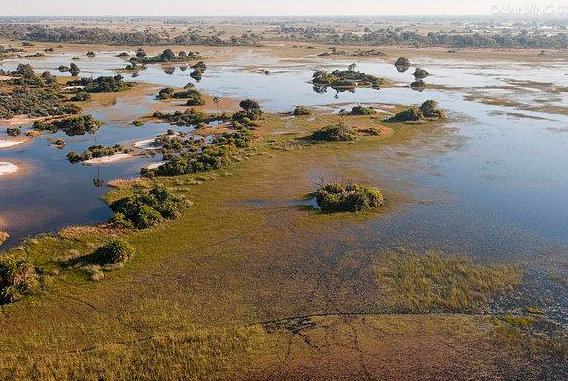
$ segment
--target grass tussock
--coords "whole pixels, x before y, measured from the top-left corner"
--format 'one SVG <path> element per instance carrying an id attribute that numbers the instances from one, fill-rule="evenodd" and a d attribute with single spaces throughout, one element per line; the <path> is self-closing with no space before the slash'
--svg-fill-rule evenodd
<path id="1" fill-rule="evenodd" d="M 491 299 L 497 295 L 512 291 L 520 280 L 520 274 L 518 270 L 510 266 L 498 265 L 479 265 L 464 257 L 444 255 L 436 252 L 424 254 L 407 253 L 399 254 L 392 253 L 376 263 L 375 270 L 378 284 L 387 293 L 396 299 L 397 305 L 405 310 L 419 312 L 438 312 L 445 311 L 459 312 L 480 310 L 487 306 Z"/>
<path id="2" fill-rule="evenodd" d="M 25 295 L 33 293 L 39 287 L 39 276 L 34 265 L 29 259 L 25 258 L 6 257 L 0 260 L 0 304 L 11 303 L 17 301 Z"/>
<path id="3" fill-rule="evenodd" d="M 382 206 L 384 202 L 384 197 L 379 189 L 371 187 L 367 187 L 357 184 L 349 184 L 345 186 L 338 183 L 331 183 L 321 186 L 315 193 L 317 202 L 322 211 L 327 212 L 356 212 L 370 210 Z"/>
<path id="4" fill-rule="evenodd" d="M 60 380 L 114 380 L 202 380 L 213 379 L 222 372 L 237 366 L 240 360 L 259 352 L 266 342 L 267 335 L 261 327 L 214 329 L 193 328 L 186 331 L 146 337 L 92 348 L 86 351 L 58 353 L 42 350 L 42 354 L 30 355 L 11 352 L 3 355 L 3 360 L 0 364 L 0 379 L 13 380 L 39 380 L 43 381 Z"/>

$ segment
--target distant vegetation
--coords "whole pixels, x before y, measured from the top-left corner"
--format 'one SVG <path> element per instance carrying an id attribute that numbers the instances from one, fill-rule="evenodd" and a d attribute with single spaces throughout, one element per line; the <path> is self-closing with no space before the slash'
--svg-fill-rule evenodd
<path id="1" fill-rule="evenodd" d="M 162 100 L 173 99 L 187 99 L 186 106 L 199 106 L 205 104 L 202 94 L 198 91 L 194 89 L 189 89 L 181 91 L 176 91 L 172 87 L 168 87 L 160 90 L 155 99 Z"/>
<path id="2" fill-rule="evenodd" d="M 384 83 L 384 79 L 378 77 L 353 70 L 346 70 L 344 71 L 336 70 L 330 73 L 325 71 L 317 71 L 313 74 L 312 83 L 319 86 L 328 86 L 334 88 L 354 88 L 361 85 L 362 87 L 369 86 L 375 88 L 379 88 Z"/>
<path id="3" fill-rule="evenodd" d="M 138 50 L 135 57 L 130 58 L 130 61 L 140 64 L 167 63 L 187 62 L 201 58 L 198 52 L 191 52 L 181 51 L 176 54 L 173 50 L 168 48 L 163 51 L 160 55 L 151 57 L 147 55 L 145 51 L 141 49 Z"/>
<path id="4" fill-rule="evenodd" d="M 33 128 L 40 131 L 45 131 L 55 133 L 60 130 L 64 131 L 69 136 L 83 135 L 87 133 L 95 133 L 103 123 L 88 115 L 82 115 L 63 119 L 59 119 L 48 121 L 37 121 L 33 123 Z"/>
<path id="5" fill-rule="evenodd" d="M 125 82 L 123 76 L 119 75 L 113 76 L 102 76 L 95 79 L 87 78 L 82 78 L 74 81 L 70 81 L 66 84 L 69 86 L 82 86 L 84 91 L 88 93 L 118 92 L 125 91 L 130 89 L 135 86 L 136 86 L 136 82 Z"/>
<path id="6" fill-rule="evenodd" d="M 107 147 L 100 145 L 94 145 L 87 148 L 83 153 L 79 154 L 73 151 L 69 152 L 67 155 L 68 160 L 72 163 L 75 163 L 88 160 L 107 156 L 111 156 L 117 153 L 126 152 L 125 148 L 119 144 L 117 144 L 111 147 Z"/>
<path id="7" fill-rule="evenodd" d="M 309 109 L 303 106 L 296 106 L 293 112 L 293 115 L 298 116 L 306 115 L 310 115 L 311 113 Z"/>
<path id="8" fill-rule="evenodd" d="M 384 197 L 379 189 L 371 187 L 365 187 L 358 184 L 349 184 L 345 186 L 337 183 L 330 183 L 321 187 L 316 192 L 316 199 L 319 206 L 324 212 L 356 212 L 369 210 L 383 205 L 384 201 Z"/>

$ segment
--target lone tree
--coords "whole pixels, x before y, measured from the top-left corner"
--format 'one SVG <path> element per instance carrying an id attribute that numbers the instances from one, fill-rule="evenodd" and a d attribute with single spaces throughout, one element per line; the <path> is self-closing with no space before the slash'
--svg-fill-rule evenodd
<path id="1" fill-rule="evenodd" d="M 70 64 L 69 71 L 72 76 L 78 76 L 79 72 L 81 71 L 79 67 L 73 62 Z"/>
<path id="2" fill-rule="evenodd" d="M 239 103 L 239 106 L 247 112 L 251 112 L 260 110 L 261 109 L 259 104 L 257 101 L 250 99 L 245 99 Z"/>
<path id="3" fill-rule="evenodd" d="M 220 98 L 216 96 L 212 98 L 212 99 L 215 104 L 217 109 L 217 113 L 219 113 L 219 108 Z"/>

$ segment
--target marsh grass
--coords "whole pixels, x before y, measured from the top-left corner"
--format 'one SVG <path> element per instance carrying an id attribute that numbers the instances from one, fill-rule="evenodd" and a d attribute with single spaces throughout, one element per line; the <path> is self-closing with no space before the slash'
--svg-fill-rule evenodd
<path id="1" fill-rule="evenodd" d="M 174 331 L 167 333 L 136 338 L 126 341 L 94 346 L 83 351 L 62 353 L 53 353 L 44 349 L 42 355 L 31 356 L 19 353 L 7 354 L 0 365 L 0 379 L 13 380 L 39 380 L 43 381 L 62 380 L 199 380 L 214 379 L 216 373 L 226 370 L 230 366 L 235 366 L 246 357 L 259 352 L 266 344 L 266 334 L 262 327 L 254 326 L 245 328 L 225 328 L 219 329 L 189 328 L 182 331 Z"/>
<path id="2" fill-rule="evenodd" d="M 456 256 L 449 256 L 436 252 L 432 252 L 421 255 L 416 253 L 388 254 L 374 265 L 378 284 L 390 297 L 395 299 L 398 306 L 408 311 L 423 312 L 449 311 L 458 312 L 483 310 L 495 296 L 512 291 L 520 281 L 520 274 L 518 270 L 510 266 L 498 265 L 482 265 L 476 264 L 466 257 Z"/>

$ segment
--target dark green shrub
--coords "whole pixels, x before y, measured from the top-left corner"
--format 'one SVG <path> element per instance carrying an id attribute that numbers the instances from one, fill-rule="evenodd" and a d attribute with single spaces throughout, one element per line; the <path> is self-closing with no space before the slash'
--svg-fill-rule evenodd
<path id="1" fill-rule="evenodd" d="M 79 91 L 73 95 L 70 99 L 71 101 L 76 102 L 80 102 L 87 101 L 91 100 L 91 95 L 88 93 L 84 91 Z"/>
<path id="2" fill-rule="evenodd" d="M 16 136 L 20 135 L 21 132 L 20 127 L 8 127 L 6 131 L 9 136 Z"/>
<path id="3" fill-rule="evenodd" d="M 422 80 L 420 79 L 413 82 L 412 82 L 410 86 L 413 88 L 421 88 L 425 87 L 426 83 Z"/>
<path id="4" fill-rule="evenodd" d="M 372 107 L 356 106 L 354 106 L 351 111 L 350 114 L 353 115 L 369 115 L 376 114 L 376 110 Z"/>
<path id="5" fill-rule="evenodd" d="M 293 115 L 298 116 L 306 115 L 310 115 L 311 113 L 309 109 L 303 106 L 296 106 L 296 107 L 293 112 Z"/>
<path id="6" fill-rule="evenodd" d="M 426 70 L 420 68 L 416 68 L 416 69 L 413 75 L 417 79 L 423 79 L 430 75 Z"/>
<path id="7" fill-rule="evenodd" d="M 425 118 L 445 118 L 446 116 L 445 112 L 444 111 L 437 108 L 438 105 L 436 101 L 431 100 L 427 100 L 419 108 Z"/>
<path id="8" fill-rule="evenodd" d="M 0 304 L 15 302 L 23 296 L 33 293 L 39 285 L 39 277 L 35 266 L 27 259 L 18 259 L 11 257 L 0 259 Z"/>
<path id="9" fill-rule="evenodd" d="M 406 67 L 410 66 L 410 62 L 408 58 L 406 57 L 400 57 L 396 60 L 395 65 L 396 66 Z"/>
<path id="10" fill-rule="evenodd" d="M 115 226 L 115 227 L 127 229 L 134 228 L 134 224 L 129 220 L 126 218 L 124 214 L 120 213 L 116 213 L 109 219 L 109 223 Z"/>
<path id="11" fill-rule="evenodd" d="M 98 264 L 103 265 L 113 264 L 126 262 L 129 259 L 134 256 L 135 252 L 134 247 L 127 242 L 123 240 L 114 240 L 103 246 L 97 249 L 93 254 L 93 261 Z"/>
<path id="12" fill-rule="evenodd" d="M 423 116 L 421 111 L 417 108 L 411 108 L 400 112 L 393 116 L 387 119 L 387 121 L 392 122 L 402 122 L 419 121 Z"/>
<path id="13" fill-rule="evenodd" d="M 384 197 L 379 189 L 370 187 L 366 187 L 356 184 L 350 184 L 345 187 L 337 183 L 332 183 L 321 187 L 316 193 L 316 199 L 319 206 L 324 212 L 343 212 L 347 211 L 352 212 L 363 211 L 375 208 L 383 205 L 384 201 Z"/>
<path id="14" fill-rule="evenodd" d="M 356 131 L 342 123 L 335 125 L 329 125 L 315 131 L 310 137 L 311 140 L 318 141 L 351 141 L 356 140 Z"/>

